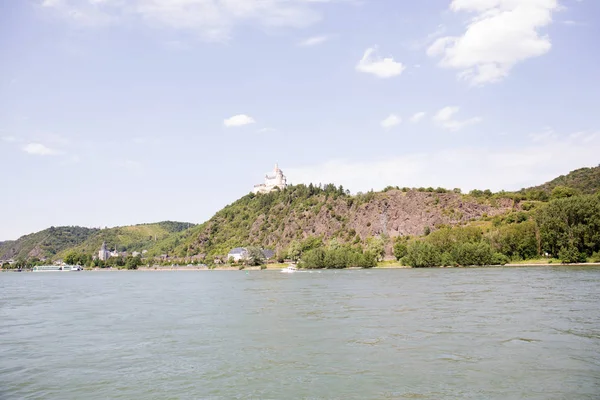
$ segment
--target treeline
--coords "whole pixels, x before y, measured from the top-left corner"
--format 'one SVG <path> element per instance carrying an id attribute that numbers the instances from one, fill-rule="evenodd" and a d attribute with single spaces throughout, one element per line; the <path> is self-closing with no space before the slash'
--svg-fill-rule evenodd
<path id="1" fill-rule="evenodd" d="M 376 266 L 379 258 L 384 255 L 384 248 L 383 241 L 379 239 L 373 238 L 367 241 L 366 249 L 357 244 L 352 245 L 342 243 L 335 239 L 331 240 L 326 246 L 321 236 L 314 236 L 301 240 L 295 240 L 291 242 L 287 249 L 280 251 L 277 255 L 278 262 L 283 262 L 287 260 L 297 261 L 300 268 L 313 269 L 340 269 L 356 267 L 371 268 Z"/>
<path id="2" fill-rule="evenodd" d="M 312 269 L 340 269 L 356 267 L 367 268 L 372 268 L 377 266 L 377 259 L 376 255 L 368 251 L 364 251 L 360 248 L 356 248 L 348 246 L 343 246 L 335 249 L 325 248 L 318 248 L 310 250 L 303 254 L 299 264 L 299 268 Z"/>
<path id="3" fill-rule="evenodd" d="M 97 258 L 93 258 L 90 254 L 75 252 L 70 252 L 63 258 L 66 265 L 78 265 L 86 267 L 99 268 L 106 268 L 111 267 L 131 269 L 137 269 L 143 262 L 140 256 L 134 257 L 130 255 L 125 257 L 121 256 L 115 257 L 111 257 L 106 260 L 101 260 Z"/>
<path id="4" fill-rule="evenodd" d="M 406 265 L 417 267 L 486 265 L 500 265 L 512 261 L 532 259 L 543 256 L 558 259 L 564 263 L 574 263 L 590 261 L 600 262 L 600 194 L 558 198 L 529 213 L 522 212 L 512 213 L 496 221 L 493 227 L 484 233 L 483 228 L 470 226 L 462 227 L 443 227 L 422 238 L 415 239 L 399 238 L 394 245 L 394 256 Z"/>

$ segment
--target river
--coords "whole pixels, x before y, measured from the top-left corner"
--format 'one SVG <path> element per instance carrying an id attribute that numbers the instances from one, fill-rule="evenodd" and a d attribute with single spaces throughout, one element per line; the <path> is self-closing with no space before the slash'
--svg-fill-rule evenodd
<path id="1" fill-rule="evenodd" d="M 538 267 L 534 268 L 505 268 L 315 271 L 284 274 L 274 271 L 84 272 L 0 273 L 0 399 L 589 399 L 600 399 L 600 268 Z"/>

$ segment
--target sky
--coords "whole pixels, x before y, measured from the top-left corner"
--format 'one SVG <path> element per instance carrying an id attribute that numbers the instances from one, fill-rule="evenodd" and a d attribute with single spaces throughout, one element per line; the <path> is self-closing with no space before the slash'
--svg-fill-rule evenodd
<path id="1" fill-rule="evenodd" d="M 388 186 L 512 190 L 539 184 L 578 168 L 600 164 L 600 2 L 591 0 L 22 0 L 0 2 L 0 165 L 2 188 L 0 204 L 0 240 L 8 240 L 52 226 L 76 225 L 98 228 L 170 220 L 200 223 L 253 189 L 278 162 L 290 183 L 336 183 L 355 193 Z"/>

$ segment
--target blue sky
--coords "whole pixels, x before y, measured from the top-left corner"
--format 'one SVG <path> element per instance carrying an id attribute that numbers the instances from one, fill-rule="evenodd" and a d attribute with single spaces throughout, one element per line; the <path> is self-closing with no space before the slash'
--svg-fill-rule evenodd
<path id="1" fill-rule="evenodd" d="M 10 239 L 51 226 L 72 225 L 103 227 L 166 220 L 203 222 L 216 211 L 249 192 L 278 161 L 290 183 L 333 182 L 356 192 L 393 185 L 504 189 L 509 190 L 537 184 L 579 167 L 599 165 L 600 159 L 600 53 L 598 49 L 600 2 L 589 0 L 457 0 L 406 1 L 388 0 L 26 0 L 0 2 L 0 162 L 3 192 L 0 216 L 0 240 Z"/>

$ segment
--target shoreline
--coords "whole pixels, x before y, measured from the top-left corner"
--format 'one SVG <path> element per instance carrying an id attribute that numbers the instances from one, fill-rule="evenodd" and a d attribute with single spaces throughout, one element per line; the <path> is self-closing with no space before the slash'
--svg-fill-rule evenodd
<path id="1" fill-rule="evenodd" d="M 503 268 L 517 268 L 522 267 L 526 268 L 537 267 L 600 267 L 600 263 L 576 263 L 572 264 L 544 263 L 524 263 L 520 264 L 510 263 L 512 264 L 483 266 L 459 266 L 420 268 L 416 268 L 408 266 L 396 265 L 389 265 L 379 266 L 372 268 L 354 268 L 332 269 L 335 270 L 380 270 L 403 269 L 452 269 Z M 126 271 L 149 272 L 206 271 L 276 271 L 282 268 L 278 267 L 268 267 L 264 270 L 259 267 L 248 267 L 241 270 L 237 267 L 196 268 L 192 267 L 156 268 L 139 268 L 135 270 L 112 268 L 107 268 L 85 269 L 82 271 L 50 271 L 10 270 L 2 270 L 2 272 L 128 272 Z M 305 271 L 320 270 L 328 270 L 326 269 L 308 269 Z"/>

